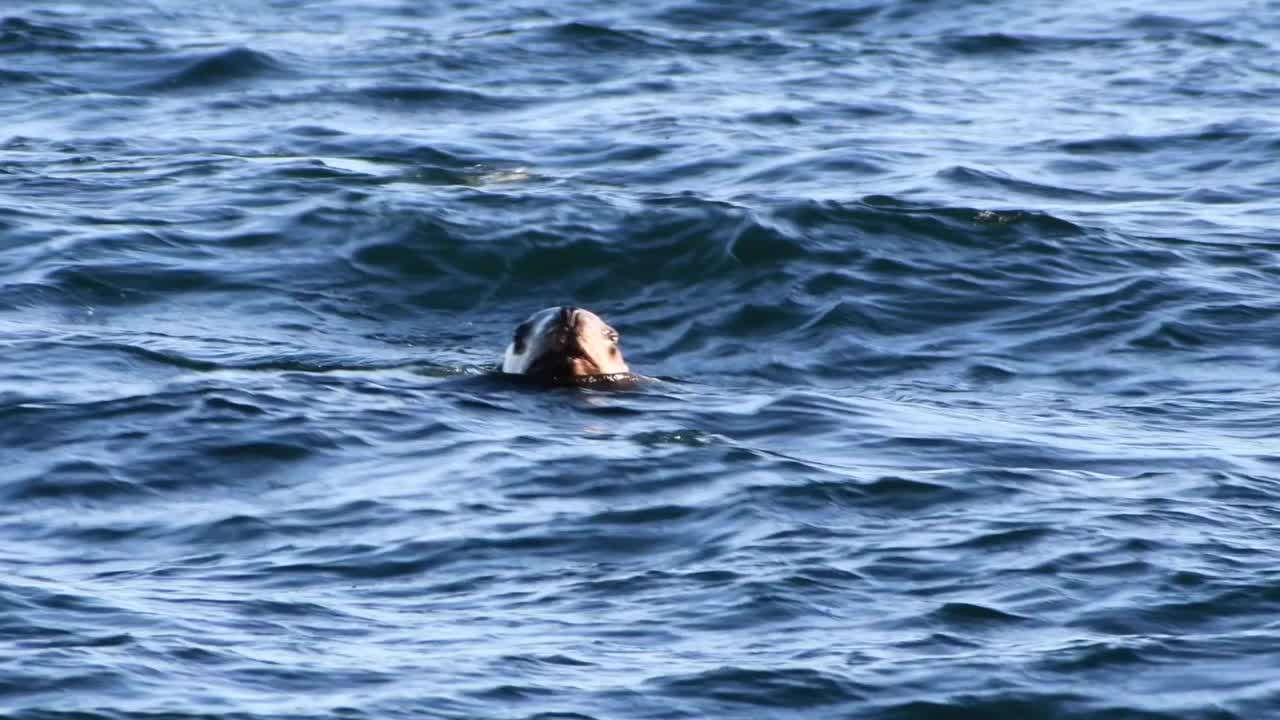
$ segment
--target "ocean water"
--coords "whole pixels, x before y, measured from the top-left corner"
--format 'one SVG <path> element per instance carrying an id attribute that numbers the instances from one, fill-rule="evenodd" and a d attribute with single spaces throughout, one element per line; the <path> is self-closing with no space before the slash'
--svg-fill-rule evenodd
<path id="1" fill-rule="evenodd" d="M 908 0 L 817 3 L 657 0 L 653 3 L 233 0 L 4 1 L 0 12 L 0 717 L 8 720 L 365 718 L 673 720 L 683 718 L 1258 720 L 1280 715 L 1280 1 L 1171 0 L 1114 3 Z M 620 330 L 633 369 L 666 380 L 619 392 L 510 386 L 488 375 L 519 320 L 561 302 L 592 308 Z"/>

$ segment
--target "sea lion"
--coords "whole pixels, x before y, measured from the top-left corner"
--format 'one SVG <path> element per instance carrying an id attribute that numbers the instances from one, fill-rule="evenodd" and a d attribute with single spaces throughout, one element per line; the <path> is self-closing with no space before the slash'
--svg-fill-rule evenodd
<path id="1" fill-rule="evenodd" d="M 628 383 L 637 380 L 624 360 L 619 344 L 620 334 L 591 311 L 571 306 L 557 306 L 536 312 L 516 328 L 511 342 L 506 349 L 500 368 L 501 373 L 523 376 L 539 383 L 553 385 L 580 385 Z"/>

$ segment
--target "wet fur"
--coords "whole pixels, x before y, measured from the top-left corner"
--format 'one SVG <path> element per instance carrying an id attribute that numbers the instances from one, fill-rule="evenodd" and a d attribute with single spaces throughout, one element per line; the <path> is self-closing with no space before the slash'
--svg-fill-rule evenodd
<path id="1" fill-rule="evenodd" d="M 558 306 L 536 312 L 517 327 L 512 340 L 506 350 L 501 366 L 502 372 L 524 376 L 552 384 L 583 384 L 586 379 L 629 375 L 630 371 L 618 346 L 618 333 L 591 311 L 567 306 Z"/>

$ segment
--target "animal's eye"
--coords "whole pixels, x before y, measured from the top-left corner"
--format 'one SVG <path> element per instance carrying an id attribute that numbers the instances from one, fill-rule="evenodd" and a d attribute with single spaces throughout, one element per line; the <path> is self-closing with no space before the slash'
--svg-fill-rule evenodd
<path id="1" fill-rule="evenodd" d="M 606 336 L 612 343 L 617 344 L 620 342 L 620 338 L 619 334 L 615 331 L 610 331 L 606 333 Z"/>
<path id="2" fill-rule="evenodd" d="M 515 353 L 519 354 L 524 352 L 525 348 L 525 343 L 529 329 L 529 324 L 526 322 L 518 326 L 515 330 L 513 338 L 513 349 Z"/>

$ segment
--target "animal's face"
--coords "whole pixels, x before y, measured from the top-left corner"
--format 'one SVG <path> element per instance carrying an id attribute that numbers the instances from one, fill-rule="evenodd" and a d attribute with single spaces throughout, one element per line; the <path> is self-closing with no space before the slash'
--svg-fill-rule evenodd
<path id="1" fill-rule="evenodd" d="M 569 306 L 542 309 L 517 327 L 511 344 L 507 347 L 501 368 L 503 372 L 533 376 L 549 379 L 628 373 L 629 369 L 618 346 L 619 334 L 593 312 Z"/>

